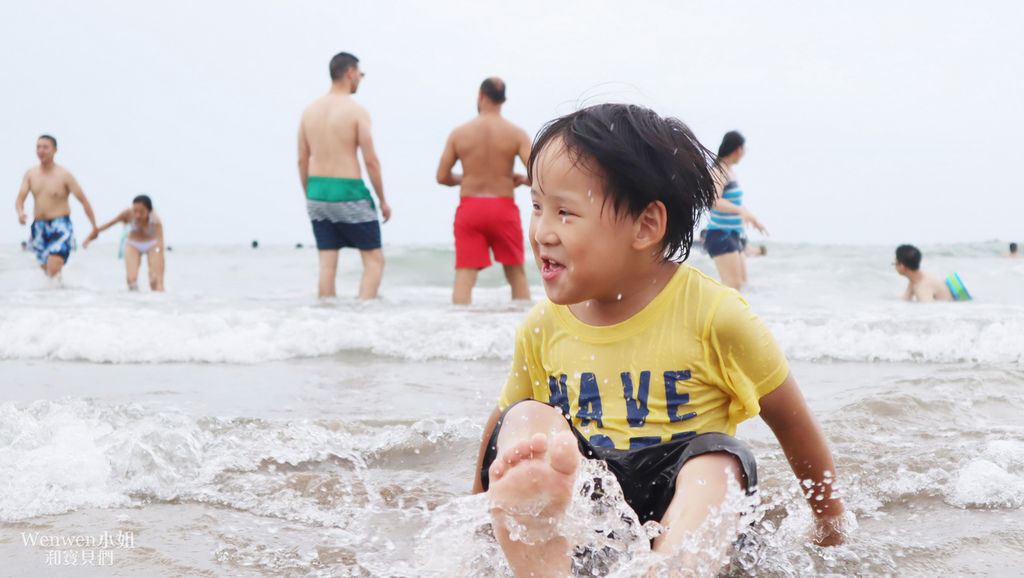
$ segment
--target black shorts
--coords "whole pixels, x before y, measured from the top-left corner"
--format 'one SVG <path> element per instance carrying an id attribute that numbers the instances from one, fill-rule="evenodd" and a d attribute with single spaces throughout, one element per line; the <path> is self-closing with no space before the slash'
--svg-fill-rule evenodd
<path id="1" fill-rule="evenodd" d="M 345 247 L 352 247 L 364 251 L 381 249 L 381 234 L 379 220 L 357 223 L 351 223 L 333 222 L 325 220 L 312 220 L 312 227 L 318 250 L 338 250 Z"/>
<path id="2" fill-rule="evenodd" d="M 743 245 L 741 238 L 741 233 L 737 231 L 730 231 L 719 229 L 710 229 L 707 232 L 704 242 L 704 247 L 710 256 L 714 257 L 725 254 L 742 251 Z"/>
<path id="3" fill-rule="evenodd" d="M 637 449 L 623 450 L 595 447 L 574 428 L 570 427 L 577 439 L 580 452 L 586 458 L 603 460 L 619 482 L 626 501 L 636 513 L 641 524 L 651 520 L 660 522 L 674 496 L 677 475 L 684 464 L 690 459 L 707 453 L 726 452 L 736 457 L 741 462 L 743 483 L 749 495 L 757 486 L 756 461 L 750 449 L 744 444 L 733 437 L 723 433 L 714 432 L 695 435 L 685 439 L 675 440 Z M 489 483 L 488 469 L 497 456 L 497 438 L 507 412 L 518 403 L 536 400 L 522 400 L 509 406 L 501 415 L 488 441 L 481 468 L 480 477 L 483 489 L 487 490 Z"/>

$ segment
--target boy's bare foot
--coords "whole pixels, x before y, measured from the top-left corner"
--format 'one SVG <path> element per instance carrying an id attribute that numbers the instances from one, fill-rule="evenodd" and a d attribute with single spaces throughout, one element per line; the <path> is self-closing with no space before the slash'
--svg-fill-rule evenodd
<path id="1" fill-rule="evenodd" d="M 492 512 L 498 521 L 506 516 L 505 524 L 513 539 L 529 544 L 547 541 L 557 536 L 557 523 L 571 501 L 579 457 L 576 440 L 571 432 L 560 432 L 550 439 L 540 432 L 507 449 L 490 465 L 488 497 Z M 513 531 L 518 525 L 520 532 Z"/>

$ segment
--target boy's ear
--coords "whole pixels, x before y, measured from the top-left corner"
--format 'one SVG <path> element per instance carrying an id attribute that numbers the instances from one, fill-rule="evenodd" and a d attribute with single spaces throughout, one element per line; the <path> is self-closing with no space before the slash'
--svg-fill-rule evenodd
<path id="1" fill-rule="evenodd" d="M 667 211 L 665 205 L 660 201 L 654 201 L 648 205 L 635 221 L 633 248 L 639 251 L 647 250 L 651 248 L 660 246 L 664 238 L 667 224 Z"/>

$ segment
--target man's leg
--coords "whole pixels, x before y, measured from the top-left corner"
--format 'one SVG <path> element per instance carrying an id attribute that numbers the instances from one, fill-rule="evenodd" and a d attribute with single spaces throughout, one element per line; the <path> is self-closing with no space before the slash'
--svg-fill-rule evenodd
<path id="1" fill-rule="evenodd" d="M 524 265 L 504 265 L 504 270 L 505 276 L 511 287 L 512 295 L 512 300 L 529 300 L 530 296 L 529 287 Z"/>
<path id="2" fill-rule="evenodd" d="M 467 305 L 471 303 L 471 298 L 472 290 L 477 280 L 479 269 L 473 268 L 456 268 L 452 297 L 452 304 Z"/>
<path id="3" fill-rule="evenodd" d="M 382 249 L 377 249 L 366 251 L 360 251 L 363 265 L 363 272 L 360 284 L 358 299 L 365 300 L 376 298 L 381 281 L 385 262 Z"/>
<path id="4" fill-rule="evenodd" d="M 743 488 L 742 466 L 738 458 L 727 452 L 717 452 L 700 455 L 686 461 L 676 478 L 676 486 L 673 498 L 660 523 L 667 530 L 656 538 L 652 550 L 668 555 L 676 552 L 686 537 L 700 531 L 713 509 L 721 507 L 725 500 L 729 485 L 734 483 Z M 721 523 L 717 528 L 722 534 L 714 537 L 714 542 L 723 549 L 711 554 L 715 557 L 702 561 L 706 565 L 711 559 L 720 559 L 738 535 L 735 526 Z M 681 562 L 688 567 L 698 563 L 689 552 Z M 709 568 L 702 565 L 702 570 Z"/>
<path id="5" fill-rule="evenodd" d="M 337 271 L 339 250 L 319 250 L 319 273 L 318 296 L 322 298 L 336 296 L 335 285 L 335 279 Z"/>
<path id="6" fill-rule="evenodd" d="M 570 503 L 580 455 L 575 437 L 560 411 L 540 402 L 528 401 L 517 404 L 506 413 L 497 440 L 497 456 L 489 468 L 488 500 L 491 510 L 494 533 L 515 575 L 536 577 L 567 576 L 571 567 L 570 546 L 564 537 L 554 534 L 558 520 Z M 511 539 L 506 522 L 509 518 L 527 528 L 526 542 Z"/>
<path id="7" fill-rule="evenodd" d="M 65 263 L 65 259 L 58 255 L 49 254 L 44 269 L 48 277 L 55 278 L 59 276 Z"/>

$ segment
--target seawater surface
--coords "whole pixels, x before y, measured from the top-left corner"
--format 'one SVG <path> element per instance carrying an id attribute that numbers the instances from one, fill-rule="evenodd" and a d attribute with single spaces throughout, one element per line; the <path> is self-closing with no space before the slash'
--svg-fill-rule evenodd
<path id="1" fill-rule="evenodd" d="M 485 270 L 471 308 L 449 306 L 452 252 L 444 247 L 387 247 L 388 263 L 380 300 L 365 305 L 348 298 L 315 300 L 316 254 L 312 249 L 180 246 L 168 254 L 167 294 L 127 293 L 115 248 L 100 245 L 73 254 L 60 291 L 49 286 L 25 252 L 0 250 L 0 549 L 5 575 L 146 575 L 501 576 L 504 564 L 487 531 L 484 501 L 468 495 L 483 421 L 494 404 L 511 358 L 513 332 L 529 305 L 510 304 L 499 270 Z M 758 457 L 762 492 L 748 545 L 724 573 L 734 575 L 1014 575 L 1024 571 L 1024 262 L 998 258 L 1002 242 L 926 247 L 924 268 L 939 273 L 957 271 L 976 299 L 969 303 L 910 304 L 899 301 L 905 282 L 893 272 L 891 247 L 771 244 L 768 256 L 748 260 L 751 283 L 744 296 L 774 332 L 831 443 L 844 496 L 858 524 L 845 545 L 825 550 L 806 543 L 810 512 L 771 432 L 758 418 L 742 424 L 738 433 Z M 355 294 L 359 270 L 356 254 L 343 254 L 338 293 Z M 610 562 L 614 575 L 633 576 L 647 563 L 641 550 Z M 690 263 L 715 277 L 709 258 L 696 252 Z M 530 268 L 535 300 L 543 293 Z M 643 550 L 638 539 L 618 547 Z"/>

